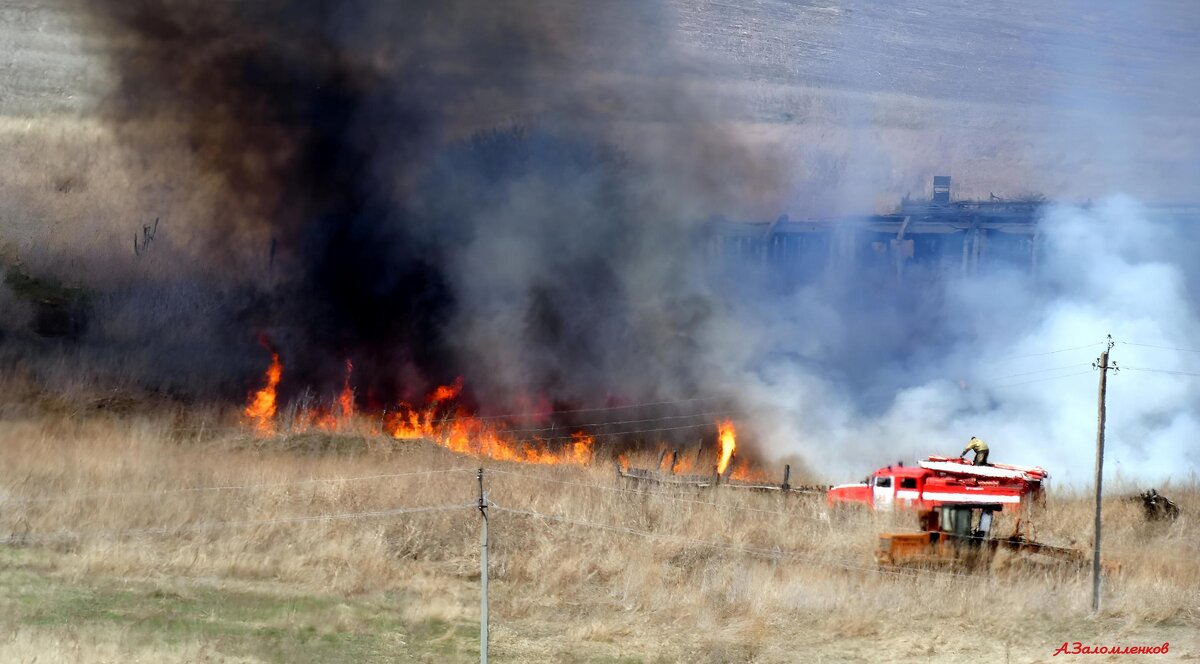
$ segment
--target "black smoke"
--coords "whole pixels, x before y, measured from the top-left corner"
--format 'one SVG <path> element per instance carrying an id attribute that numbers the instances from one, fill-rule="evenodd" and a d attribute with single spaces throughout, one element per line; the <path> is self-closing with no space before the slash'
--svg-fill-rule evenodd
<path id="1" fill-rule="evenodd" d="M 714 67 L 704 48 L 726 58 L 752 38 L 770 53 L 747 50 L 752 60 L 776 63 L 779 40 L 741 29 L 727 49 L 707 31 L 732 25 L 693 3 L 677 3 L 688 19 L 677 25 L 659 1 L 253 2 L 174 0 L 76 2 L 84 41 L 109 61 L 114 85 L 100 111 L 128 152 L 131 188 L 152 188 L 140 217 L 156 218 L 160 201 L 173 205 L 148 256 L 163 269 L 124 292 L 102 293 L 89 335 L 104 357 L 119 358 L 121 374 L 194 397 L 245 398 L 269 360 L 254 339 L 266 331 L 284 359 L 284 401 L 310 387 L 327 399 L 341 386 L 345 358 L 355 362 L 354 386 L 365 405 L 419 398 L 433 386 L 461 376 L 481 412 L 558 408 L 735 394 L 739 429 L 775 454 L 796 450 L 841 478 L 898 458 L 956 451 L 977 433 L 1007 462 L 1043 464 L 1065 479 L 1094 438 L 1094 383 L 1086 371 L 1105 333 L 1140 344 L 1120 351 L 1137 371 L 1113 383 L 1112 447 L 1117 466 L 1142 474 L 1176 467 L 1197 434 L 1196 387 L 1188 367 L 1199 329 L 1191 226 L 1161 226 L 1157 215 L 1120 196 L 1086 208 L 1048 208 L 1035 270 L 1010 266 L 968 274 L 955 254 L 923 276 L 911 265 L 902 279 L 875 279 L 857 263 L 784 285 L 758 255 L 736 265 L 717 286 L 706 272 L 718 259 L 702 218 L 772 219 L 783 209 L 803 219 L 819 210 L 781 206 L 771 195 L 782 182 L 831 183 L 820 195 L 866 208 L 877 192 L 901 192 L 950 166 L 957 182 L 1020 182 L 1019 176 L 988 173 L 1014 143 L 1004 122 L 973 159 L 968 127 L 987 125 L 991 113 L 951 103 L 933 141 L 912 140 L 907 99 L 895 107 L 891 88 L 850 86 L 868 111 L 840 120 L 838 106 L 801 102 L 771 131 L 713 100 L 775 95 L 776 82 Z M 793 40 L 818 57 L 796 61 L 795 77 L 872 55 Z M 737 135 L 805 146 L 788 173 Z M 1049 75 L 1030 99 L 1049 98 L 1080 82 L 1073 67 L 1035 61 Z M 1003 115 L 1033 61 L 1020 58 L 981 63 L 1005 72 Z M 1030 164 L 1064 163 L 1044 142 L 1019 141 Z M 1115 138 L 1136 135 L 1133 115 L 1099 113 Z M 858 252 L 895 277 L 885 237 Z M 1144 163 L 1119 150 L 1100 170 L 1119 174 Z M 1054 190 L 1068 193 L 1092 178 L 1057 169 Z M 1137 62 L 1149 75 L 1175 77 L 1172 58 Z M 919 58 L 890 58 L 891 65 L 935 77 Z M 870 27 L 878 14 L 856 11 L 844 28 Z M 1135 33 L 1137 43 L 1162 36 L 1166 22 Z M 1098 23 L 1088 34 L 1107 44 L 1111 31 Z M 870 139 L 845 143 L 846 124 Z M 954 233 L 942 245 L 963 247 L 964 233 Z M 955 70 L 940 84 L 961 88 Z M 1120 66 L 1096 80 L 1119 80 Z"/>
<path id="2" fill-rule="evenodd" d="M 460 375 L 482 408 L 503 409 L 538 395 L 564 405 L 693 395 L 701 390 L 693 332 L 710 310 L 703 282 L 695 278 L 704 229 L 696 223 L 742 193 L 762 188 L 757 160 L 706 123 L 706 113 L 681 84 L 689 64 L 671 48 L 665 10 L 656 3 L 448 2 L 135 0 L 83 3 L 89 33 L 99 36 L 117 83 L 101 110 L 132 152 L 152 160 L 158 143 L 184 143 L 195 170 L 179 187 L 207 189 L 212 202 L 197 222 L 204 275 L 231 295 L 218 313 L 249 349 L 262 331 L 279 346 L 285 365 L 284 389 L 337 390 L 344 360 L 353 359 L 360 398 L 381 402 L 413 398 Z M 671 126 L 679 143 L 670 150 L 621 143 L 620 126 Z M 195 350 L 199 358 L 230 351 L 200 341 Z"/>

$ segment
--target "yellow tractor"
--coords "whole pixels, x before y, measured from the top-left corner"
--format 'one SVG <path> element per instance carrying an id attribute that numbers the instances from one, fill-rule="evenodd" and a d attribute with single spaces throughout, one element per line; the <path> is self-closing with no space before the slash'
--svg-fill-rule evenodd
<path id="1" fill-rule="evenodd" d="M 991 537 L 991 532 L 995 514 L 1003 509 L 1001 504 L 945 504 L 918 514 L 922 532 L 881 534 L 876 555 L 877 562 L 883 567 L 907 567 L 944 568 L 968 571 L 990 570 L 1000 550 L 1021 556 L 1032 566 L 1065 565 L 1073 569 L 1083 569 L 1090 563 L 1090 557 L 1083 551 L 1035 542 L 1020 533 L 1020 520 L 1013 534 L 1006 538 Z M 1106 566 L 1106 572 L 1114 572 L 1116 567 Z"/>

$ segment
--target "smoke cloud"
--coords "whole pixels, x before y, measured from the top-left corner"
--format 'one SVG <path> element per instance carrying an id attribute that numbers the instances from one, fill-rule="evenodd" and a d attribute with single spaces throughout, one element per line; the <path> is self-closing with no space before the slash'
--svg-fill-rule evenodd
<path id="1" fill-rule="evenodd" d="M 770 450 L 800 452 L 831 473 L 849 474 L 902 460 L 908 464 L 929 454 L 957 455 L 974 434 L 991 443 L 993 461 L 1043 465 L 1066 484 L 1086 484 L 1094 467 L 1098 374 L 1093 368 L 1110 333 L 1116 342 L 1111 358 L 1125 370 L 1109 376 L 1107 471 L 1130 478 L 1184 478 L 1198 470 L 1192 452 L 1198 431 L 1200 319 L 1195 296 L 1197 284 L 1183 256 L 1197 247 L 1197 232 L 1185 223 L 1152 218 L 1147 209 L 1127 197 L 1112 197 L 1089 209 L 1065 206 L 1049 207 L 1040 224 L 1043 246 L 1039 268 L 994 266 L 986 274 L 907 284 L 908 294 L 889 288 L 860 291 L 852 298 L 837 288 L 805 288 L 781 298 L 739 299 L 740 312 L 710 327 L 711 347 L 744 348 L 728 365 L 729 382 L 761 410 L 755 426 Z"/>
<path id="2" fill-rule="evenodd" d="M 738 132 L 723 104 L 691 83 L 718 66 L 678 40 L 671 9 L 654 2 L 266 2 L 134 0 L 82 4 L 88 33 L 100 35 L 118 84 L 102 113 L 133 154 L 154 164 L 168 145 L 183 145 L 189 159 L 179 190 L 204 192 L 203 205 L 191 211 L 193 249 L 179 271 L 209 305 L 170 313 L 173 326 L 220 334 L 196 334 L 185 360 L 151 365 L 178 376 L 236 375 L 238 398 L 266 363 L 254 340 L 266 331 L 285 359 L 285 390 L 338 389 L 344 360 L 353 359 L 359 398 L 374 403 L 414 398 L 461 375 L 482 412 L 511 412 L 536 399 L 571 407 L 716 395 L 736 401 L 745 441 L 769 456 L 799 454 L 831 479 L 932 453 L 956 454 L 972 434 L 993 444 L 993 460 L 1042 465 L 1067 482 L 1084 481 L 1091 468 L 1095 418 L 1094 360 L 1106 334 L 1143 346 L 1117 345 L 1113 357 L 1129 368 L 1110 380 L 1110 467 L 1137 477 L 1194 471 L 1200 384 L 1190 375 L 1132 371 L 1138 368 L 1200 373 L 1198 357 L 1164 348 L 1198 348 L 1196 232 L 1149 218 L 1136 201 L 1116 196 L 1090 208 L 1053 207 L 1045 214 L 1040 269 L 995 266 L 976 276 L 917 275 L 900 285 L 855 272 L 816 274 L 793 288 L 763 266 L 743 264 L 713 250 L 713 214 L 743 219 L 778 213 L 782 200 L 805 200 L 783 160 Z M 853 171 L 832 194 L 841 210 L 886 188 L 887 163 L 865 156 L 837 165 Z M 147 332 L 163 321 L 150 316 L 130 324 Z M 869 109 L 854 113 L 853 123 L 870 125 Z"/>
<path id="3" fill-rule="evenodd" d="M 516 6 L 474 1 L 253 3 L 140 1 L 86 4 L 91 28 L 104 33 L 119 85 L 104 110 L 121 135 L 140 153 L 152 153 L 156 142 L 186 141 L 197 171 L 185 186 L 211 188 L 216 205 L 201 224 L 207 277 L 231 282 L 253 295 L 231 305 L 234 325 L 266 328 L 284 355 L 291 385 L 335 385 L 344 359 L 353 359 L 361 391 L 380 401 L 418 397 L 432 386 L 462 376 L 480 405 L 504 411 L 537 394 L 561 404 L 687 396 L 700 389 L 692 365 L 688 317 L 703 316 L 692 236 L 707 215 L 766 197 L 777 182 L 768 158 L 750 153 L 710 121 L 706 107 L 692 103 L 685 83 L 689 66 L 674 48 L 656 3 L 522 3 Z M 616 145 L 617 127 L 629 122 L 665 125 L 658 143 Z M 257 283 L 236 283 L 242 275 L 256 275 Z"/>

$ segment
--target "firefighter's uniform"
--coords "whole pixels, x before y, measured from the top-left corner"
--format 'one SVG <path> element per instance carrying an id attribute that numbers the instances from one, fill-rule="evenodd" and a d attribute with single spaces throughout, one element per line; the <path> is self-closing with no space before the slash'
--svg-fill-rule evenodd
<path id="1" fill-rule="evenodd" d="M 972 437 L 967 446 L 960 455 L 960 457 L 965 456 L 967 452 L 972 451 L 975 453 L 974 460 L 974 465 L 978 466 L 987 465 L 989 449 L 985 442 L 976 437 Z"/>

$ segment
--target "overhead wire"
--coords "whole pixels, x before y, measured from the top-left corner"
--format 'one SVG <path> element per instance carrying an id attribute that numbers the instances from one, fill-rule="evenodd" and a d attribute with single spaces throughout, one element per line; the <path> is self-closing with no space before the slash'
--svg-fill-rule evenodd
<path id="1" fill-rule="evenodd" d="M 436 419 L 439 424 L 452 423 L 461 420 L 477 421 L 514 420 L 583 413 L 620 411 L 658 406 L 672 405 L 729 399 L 729 397 L 708 396 L 685 399 L 644 402 L 615 406 L 533 412 L 475 416 L 450 416 Z M 697 414 L 666 416 L 642 420 L 610 421 L 581 424 L 571 426 L 599 426 L 632 422 L 645 422 L 705 415 L 710 413 L 695 413 Z M 214 425 L 202 425 L 172 428 L 177 431 L 222 430 L 243 430 L 245 428 Z"/>
<path id="2" fill-rule="evenodd" d="M 658 422 L 699 417 L 718 417 L 742 414 L 745 411 L 738 409 L 728 409 L 719 411 L 710 411 L 697 413 L 656 417 L 643 419 L 563 425 L 539 428 L 523 429 L 502 429 L 497 432 L 511 434 L 518 433 L 536 433 L 566 429 L 573 429 L 577 430 L 588 427 L 597 427 L 641 423 Z"/>
<path id="3" fill-rule="evenodd" d="M 49 542 L 89 538 L 118 538 L 176 534 L 277 525 L 382 518 L 409 514 L 479 508 L 479 504 L 473 501 L 468 503 L 401 507 L 391 509 L 282 517 L 266 519 L 217 522 L 129 529 L 109 529 L 86 531 L 61 531 L 53 533 L 12 535 L 0 541 L 6 544 L 18 544 L 33 541 Z M 910 577 L 926 575 L 967 579 L 967 575 L 926 570 L 907 571 L 876 568 L 830 560 L 797 552 L 748 546 L 669 533 L 661 533 L 628 526 L 585 521 L 537 511 L 506 507 L 488 499 L 488 505 L 497 511 L 551 520 L 570 525 L 631 534 L 649 538 L 672 540 L 776 559 L 796 560 L 812 564 L 850 570 Z M 490 469 L 487 472 L 565 485 L 625 493 L 647 493 L 617 487 L 555 479 L 521 472 Z M 788 512 L 722 504 L 653 493 L 649 494 L 677 502 L 769 514 L 795 518 L 815 518 Z M 439 473 L 467 471 L 471 469 L 443 469 L 430 471 L 420 471 L 398 475 L 430 475 Z M 324 478 L 317 481 L 336 481 L 388 477 L 381 475 L 356 478 Z M 203 488 L 218 490 L 267 485 L 241 485 Z"/>
<path id="4" fill-rule="evenodd" d="M 509 508 L 492 503 L 492 509 L 506 513 L 552 520 L 569 525 L 630 534 L 649 538 L 671 540 L 723 549 L 745 554 L 757 555 L 770 558 L 798 560 L 812 564 L 856 571 L 893 575 L 914 578 L 925 574 L 954 578 L 968 578 L 966 575 L 928 570 L 905 571 L 856 565 L 825 559 L 785 550 L 746 546 L 667 533 L 662 533 L 631 527 L 577 520 L 558 515 L 548 514 L 531 510 Z"/>
<path id="5" fill-rule="evenodd" d="M 1119 370 L 1124 370 L 1182 376 L 1196 376 L 1200 377 L 1200 372 L 1185 371 L 1176 369 L 1168 369 L 1144 367 L 1121 366 Z M 1118 340 L 1117 343 L 1124 345 L 1143 348 L 1147 348 L 1188 353 L 1196 353 L 1200 354 L 1200 349 L 1194 349 L 1154 344 L 1147 344 L 1134 342 L 1123 340 Z"/>
<path id="6" fill-rule="evenodd" d="M 492 468 L 488 468 L 485 472 L 513 476 L 538 481 L 632 495 L 651 496 L 674 502 L 741 511 L 823 522 L 828 522 L 824 518 L 796 513 L 734 505 L 690 499 L 672 495 L 662 492 L 644 491 L 633 489 L 562 480 L 531 474 Z"/>
<path id="7" fill-rule="evenodd" d="M 1057 367 L 1035 370 L 991 378 L 991 380 L 996 381 L 1005 380 L 1005 379 L 1025 376 L 1076 368 L 1087 366 L 1091 366 L 1090 362 L 1088 363 L 1079 363 Z"/>
<path id="8" fill-rule="evenodd" d="M 1120 370 L 1136 371 L 1141 372 L 1165 374 L 1181 376 L 1196 376 L 1200 377 L 1200 373 L 1173 370 L 1137 367 L 1121 366 Z"/>
<path id="9" fill-rule="evenodd" d="M 482 421 L 511 420 L 583 413 L 612 412 L 650 407 L 714 401 L 731 398 L 727 396 L 704 396 L 695 398 L 643 402 L 611 406 L 547 411 L 475 416 L 448 416 L 437 419 L 437 425 L 444 426 L 463 420 L 475 422 Z M 563 424 L 545 427 L 496 430 L 496 433 L 515 435 L 534 434 L 563 430 L 578 432 L 594 428 L 679 420 L 701 417 L 716 417 L 743 414 L 742 409 L 724 409 L 644 418 Z M 650 428 L 590 434 L 594 437 L 611 437 L 699 428 L 711 426 L 711 422 L 676 426 Z M 1012 356 L 993 362 L 1000 362 L 1024 358 L 1041 357 L 1089 348 L 1107 343 L 1105 340 L 1081 345 L 1035 353 Z M 1000 380 L 1068 369 L 1085 365 L 1078 364 L 1017 373 L 999 377 L 991 380 Z M 1087 371 L 1070 374 L 996 385 L 1000 387 L 1009 387 L 1082 375 Z M 244 427 L 224 427 L 202 425 L 198 427 L 174 427 L 178 431 L 213 430 L 234 430 L 245 431 Z M 545 442 L 575 440 L 577 434 L 538 439 Z"/>
<path id="10" fill-rule="evenodd" d="M 1120 340 L 1116 343 L 1132 346 L 1158 349 L 1192 353 L 1200 353 L 1200 350 L 1158 345 L 1137 343 Z"/>
<path id="11" fill-rule="evenodd" d="M 642 429 L 636 429 L 613 432 L 587 433 L 586 435 L 591 438 L 609 438 L 627 436 L 636 434 L 683 430 L 712 427 L 717 425 L 713 422 L 705 422 L 695 424 L 666 427 Z M 578 435 L 565 435 L 563 436 L 557 436 L 541 438 L 537 438 L 538 442 L 565 441 L 577 440 Z M 496 433 L 506 433 L 502 430 Z"/>
<path id="12" fill-rule="evenodd" d="M 995 363 L 1006 362 L 1011 360 L 1047 356 L 1061 353 L 1089 348 L 1105 344 L 1108 340 L 1104 340 L 1077 346 L 1049 351 L 1011 356 L 996 360 L 992 360 L 991 363 Z"/>
<path id="13" fill-rule="evenodd" d="M 1003 388 L 1012 387 L 1041 382 L 1056 380 L 1073 377 L 1080 376 L 1087 374 L 1092 373 L 1092 370 L 1078 372 L 1056 376 L 1035 379 L 1010 383 L 998 384 L 994 387 Z"/>
<path id="14" fill-rule="evenodd" d="M 472 418 L 482 420 L 505 419 L 520 419 L 534 417 L 543 417 L 548 415 L 569 414 L 622 410 L 664 405 L 674 405 L 686 403 L 724 399 L 729 397 L 708 396 L 685 399 L 646 402 L 615 406 L 560 410 L 556 410 L 548 412 L 507 414 L 484 416 Z"/>
<path id="15" fill-rule="evenodd" d="M 7 544 L 25 543 L 31 541 L 60 541 L 89 538 L 113 538 L 179 534 L 183 533 L 303 523 L 382 518 L 407 514 L 453 510 L 478 507 L 477 501 L 465 504 L 404 507 L 382 510 L 283 517 L 269 519 L 203 523 L 177 526 L 167 526 L 131 529 L 111 529 L 87 531 L 60 531 L 55 533 L 11 535 L 0 542 Z"/>
<path id="16" fill-rule="evenodd" d="M 154 496 L 189 493 L 253 490 L 327 483 L 342 483 L 388 479 L 459 472 L 475 472 L 474 468 L 449 468 L 431 470 L 349 477 L 323 478 L 312 478 L 303 480 L 237 485 L 221 485 L 141 491 L 117 492 L 101 492 L 59 495 L 41 498 L 0 498 L 0 504 L 30 504 L 119 497 Z"/>

